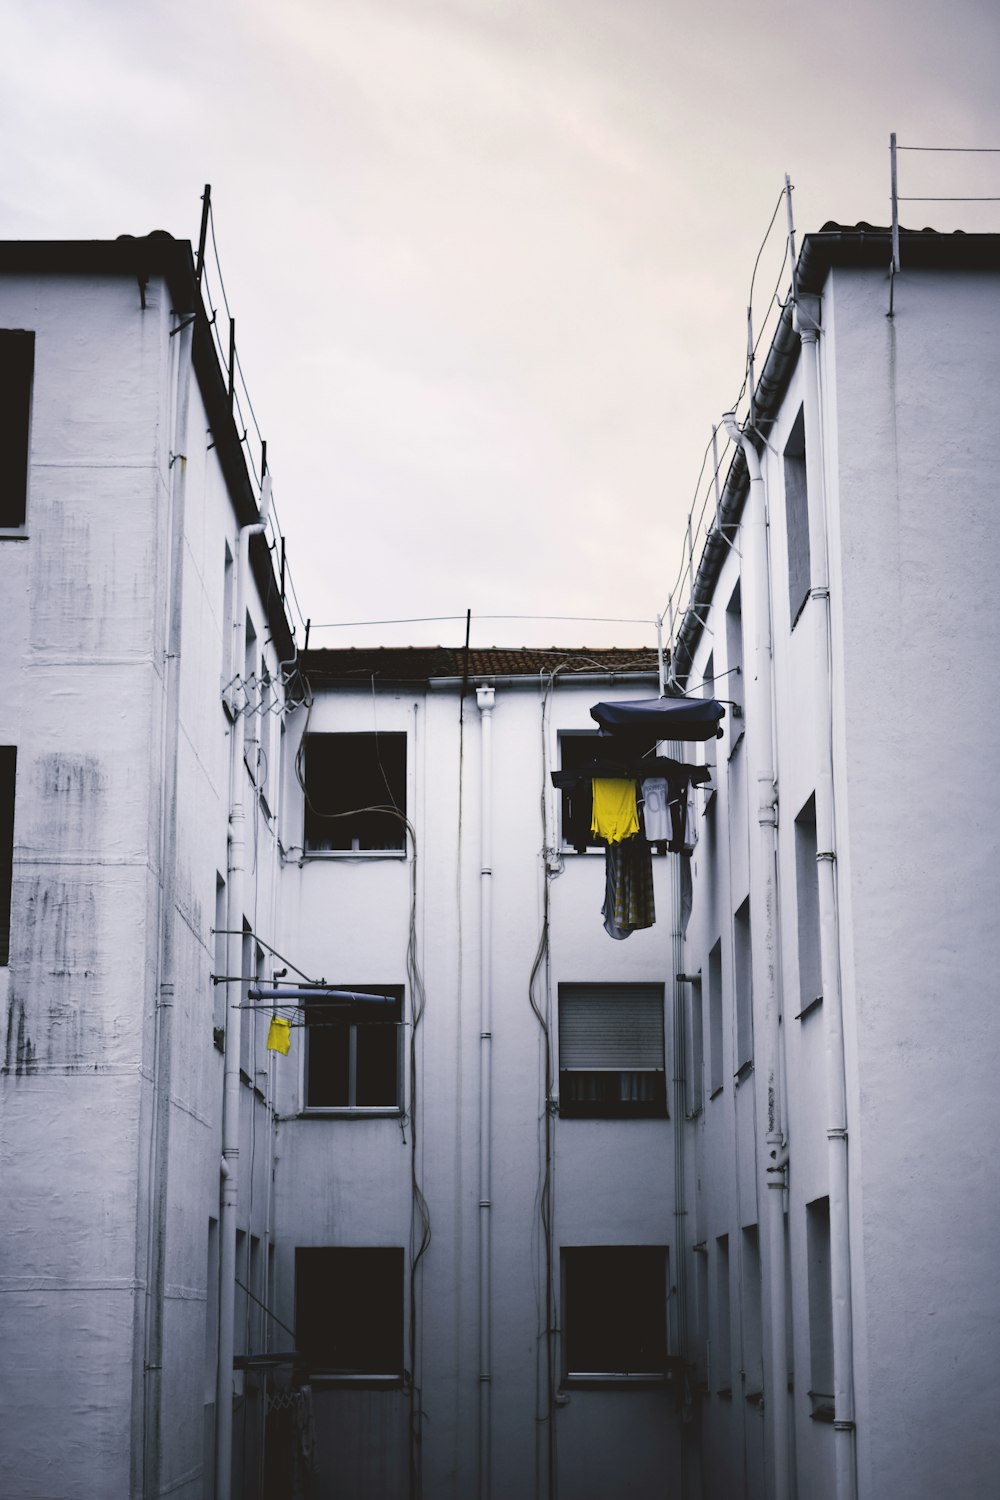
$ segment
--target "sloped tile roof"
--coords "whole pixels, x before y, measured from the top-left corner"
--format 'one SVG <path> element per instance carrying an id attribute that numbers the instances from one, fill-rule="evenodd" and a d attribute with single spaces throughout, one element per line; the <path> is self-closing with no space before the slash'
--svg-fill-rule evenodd
<path id="1" fill-rule="evenodd" d="M 472 682 L 486 678 L 519 676 L 532 677 L 558 669 L 559 676 L 605 673 L 639 673 L 655 677 L 659 665 L 655 648 L 470 648 L 434 647 L 401 647 L 318 649 L 301 654 L 300 664 L 305 675 L 318 682 L 361 683 L 371 682 L 396 683 L 425 682 L 436 679 L 466 679 Z"/>

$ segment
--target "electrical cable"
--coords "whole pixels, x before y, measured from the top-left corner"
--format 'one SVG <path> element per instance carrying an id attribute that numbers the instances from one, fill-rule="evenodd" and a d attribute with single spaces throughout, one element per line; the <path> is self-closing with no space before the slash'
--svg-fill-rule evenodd
<path id="1" fill-rule="evenodd" d="M 996 148 L 943 147 L 915 145 L 904 146 L 897 143 L 896 150 L 900 151 L 905 150 L 916 151 L 973 154 L 1000 154 L 1000 147 Z"/>

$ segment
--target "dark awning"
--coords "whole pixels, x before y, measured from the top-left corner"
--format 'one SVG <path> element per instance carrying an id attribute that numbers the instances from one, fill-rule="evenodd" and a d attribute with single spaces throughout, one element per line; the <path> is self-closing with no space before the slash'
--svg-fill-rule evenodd
<path id="1" fill-rule="evenodd" d="M 663 697 L 626 702 L 598 703 L 591 708 L 591 715 L 605 732 L 615 735 L 626 735 L 637 733 L 654 734 L 657 740 L 704 741 L 722 734 L 719 723 L 725 714 L 725 706 L 713 699 L 691 699 L 679 697 Z"/>

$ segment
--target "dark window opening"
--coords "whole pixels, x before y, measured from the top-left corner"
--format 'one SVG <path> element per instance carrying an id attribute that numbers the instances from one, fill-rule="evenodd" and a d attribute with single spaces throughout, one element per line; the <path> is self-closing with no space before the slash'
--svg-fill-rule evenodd
<path id="1" fill-rule="evenodd" d="M 725 619 L 727 696 L 730 700 L 728 720 L 729 752 L 734 749 L 744 731 L 743 716 L 743 702 L 744 698 L 743 677 L 744 652 L 741 583 L 737 582 L 727 606 Z"/>
<path id="2" fill-rule="evenodd" d="M 313 1377 L 401 1379 L 403 1371 L 404 1252 L 402 1248 L 298 1248 L 295 1253 L 295 1310 L 296 1344 L 303 1363 Z"/>
<path id="3" fill-rule="evenodd" d="M 810 1395 L 815 1409 L 825 1401 L 832 1402 L 834 1385 L 832 1294 L 829 1197 L 823 1197 L 806 1205 L 806 1213 L 810 1354 Z"/>
<path id="4" fill-rule="evenodd" d="M 796 1017 L 804 1018 L 822 998 L 820 947 L 819 884 L 818 878 L 815 797 L 811 796 L 794 821 L 800 1004 Z"/>
<path id="5" fill-rule="evenodd" d="M 810 554 L 809 521 L 803 411 L 800 407 L 783 455 L 786 533 L 787 544 L 790 622 L 793 628 L 804 606 L 810 590 Z"/>
<path id="6" fill-rule="evenodd" d="M 400 1068 L 403 991 L 402 986 L 354 985 L 341 987 L 362 994 L 393 995 L 395 1004 L 377 1009 L 338 1001 L 315 1000 L 306 1005 L 305 1105 L 310 1109 L 397 1109 L 400 1105 Z"/>
<path id="7" fill-rule="evenodd" d="M 33 379 L 35 334 L 31 331 L 0 329 L 0 451 L 3 455 L 3 464 L 0 470 L 0 530 L 23 529 L 26 521 L 30 433 L 31 396 Z"/>
<path id="8" fill-rule="evenodd" d="M 559 1114 L 564 1117 L 591 1118 L 614 1117 L 646 1118 L 667 1116 L 664 1049 L 664 989 L 660 984 L 561 984 L 558 993 L 559 1021 Z"/>
<path id="9" fill-rule="evenodd" d="M 16 767 L 16 746 L 0 746 L 0 966 L 8 966 L 10 952 L 14 814 Z"/>
<path id="10" fill-rule="evenodd" d="M 304 744 L 305 823 L 304 845 L 307 852 L 366 850 L 405 850 L 406 795 L 406 733 L 339 733 L 307 735 Z"/>
<path id="11" fill-rule="evenodd" d="M 724 1394 L 732 1390 L 731 1318 L 729 1244 L 728 1234 L 716 1238 L 715 1269 L 715 1341 L 712 1356 L 712 1375 L 714 1388 L 719 1395 Z"/>
<path id="12" fill-rule="evenodd" d="M 724 1088 L 723 1021 L 722 947 L 720 938 L 712 948 L 709 958 L 709 1033 L 710 1090 L 713 1095 Z"/>
<path id="13" fill-rule="evenodd" d="M 752 949 L 750 903 L 748 896 L 734 915 L 734 948 L 737 1058 L 737 1075 L 753 1061 L 752 960 Z"/>
<path id="14" fill-rule="evenodd" d="M 564 788 L 561 792 L 561 825 L 563 845 L 571 847 L 578 853 L 606 847 L 606 841 L 591 832 L 593 809 L 591 780 L 583 780 L 573 789 Z M 566 732 L 559 735 L 560 769 L 574 770 L 602 757 L 614 757 L 624 754 L 621 745 L 616 746 L 611 736 L 584 733 Z M 629 741 L 627 753 L 629 759 L 638 759 L 655 749 L 655 739 L 638 744 Z"/>
<path id="15" fill-rule="evenodd" d="M 568 1247 L 562 1253 L 564 1346 L 564 1374 L 567 1378 L 640 1377 L 664 1376 L 667 1365 L 666 1297 L 667 1293 L 667 1248 L 662 1246 Z"/>

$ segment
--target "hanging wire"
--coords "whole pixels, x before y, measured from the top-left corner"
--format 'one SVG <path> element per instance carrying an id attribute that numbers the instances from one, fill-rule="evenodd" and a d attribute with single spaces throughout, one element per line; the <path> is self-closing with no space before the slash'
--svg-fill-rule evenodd
<path id="1" fill-rule="evenodd" d="M 959 153 L 966 154 L 1000 154 L 1000 148 L 946 147 L 915 145 L 906 146 L 897 144 L 897 151 L 907 150 L 914 151 Z"/>
<path id="2" fill-rule="evenodd" d="M 669 615 L 670 625 L 669 645 L 671 650 L 687 613 L 692 607 L 691 595 L 695 577 L 694 554 L 695 536 L 700 537 L 703 523 L 707 537 L 716 525 L 715 494 L 720 473 L 730 445 L 728 434 L 723 434 L 724 440 L 717 460 L 706 480 L 705 472 L 712 443 L 711 438 L 703 454 L 696 484 L 694 499 L 688 512 L 686 534 L 677 574 L 669 594 L 667 608 L 660 617 L 661 621 Z M 787 304 L 781 301 L 779 294 L 790 252 L 789 240 L 786 234 L 783 254 L 764 318 L 754 340 L 747 348 L 742 383 L 730 409 L 736 411 L 746 395 L 754 358 L 765 337 L 772 336 L 776 310 L 779 317 Z M 747 307 L 752 310 L 757 273 L 782 203 L 786 198 L 786 189 L 782 189 L 754 261 Z M 706 525 L 706 515 L 711 505 L 712 514 Z M 720 435 L 717 430 L 714 434 L 716 441 Z"/>

